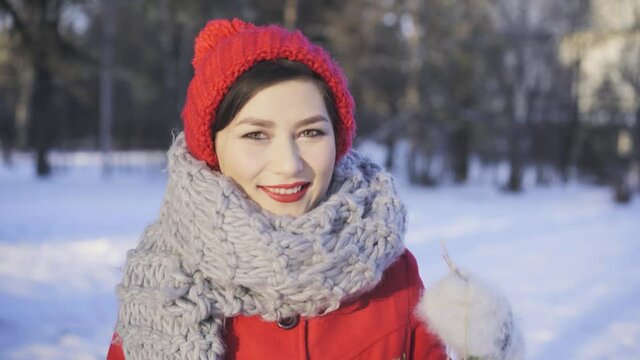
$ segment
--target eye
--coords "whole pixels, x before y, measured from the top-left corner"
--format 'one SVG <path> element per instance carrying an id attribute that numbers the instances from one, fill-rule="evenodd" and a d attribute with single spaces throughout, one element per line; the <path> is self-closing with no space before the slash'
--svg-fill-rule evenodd
<path id="1" fill-rule="evenodd" d="M 254 131 L 243 135 L 242 137 L 245 138 L 256 140 L 262 140 L 267 138 L 267 136 L 262 132 L 258 131 Z"/>
<path id="2" fill-rule="evenodd" d="M 308 130 L 303 130 L 300 134 L 300 136 L 305 137 L 316 137 L 325 135 L 325 133 L 323 130 L 317 129 L 306 129 Z"/>

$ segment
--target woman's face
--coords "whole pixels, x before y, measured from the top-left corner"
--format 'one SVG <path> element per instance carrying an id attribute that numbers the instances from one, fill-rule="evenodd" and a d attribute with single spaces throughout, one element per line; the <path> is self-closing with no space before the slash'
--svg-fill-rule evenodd
<path id="1" fill-rule="evenodd" d="M 312 209 L 327 191 L 332 175 L 336 153 L 333 128 L 322 96 L 316 84 L 310 80 L 288 80 L 270 86 L 260 91 L 250 99 L 225 128 L 217 133 L 215 139 L 215 148 L 221 172 L 235 181 L 251 199 L 274 214 L 298 216 Z"/>

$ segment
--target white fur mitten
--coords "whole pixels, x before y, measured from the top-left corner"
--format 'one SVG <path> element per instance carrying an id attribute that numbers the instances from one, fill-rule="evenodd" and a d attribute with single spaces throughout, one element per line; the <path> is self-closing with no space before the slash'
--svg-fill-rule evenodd
<path id="1" fill-rule="evenodd" d="M 524 343 L 521 333 L 517 327 L 508 302 L 501 294 L 470 274 L 458 268 L 453 270 L 426 292 L 417 307 L 417 313 L 440 338 L 451 349 L 462 359 L 503 360 L 518 360 L 524 357 Z"/>

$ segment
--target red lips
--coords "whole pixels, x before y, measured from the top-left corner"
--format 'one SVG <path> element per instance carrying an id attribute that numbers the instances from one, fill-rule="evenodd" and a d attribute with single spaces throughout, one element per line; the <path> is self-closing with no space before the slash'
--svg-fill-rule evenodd
<path id="1" fill-rule="evenodd" d="M 285 184 L 269 186 L 259 186 L 259 189 L 263 191 L 267 195 L 271 198 L 279 202 L 288 203 L 295 202 L 301 200 L 305 195 L 309 187 L 310 183 L 308 182 L 298 182 L 291 184 Z"/>

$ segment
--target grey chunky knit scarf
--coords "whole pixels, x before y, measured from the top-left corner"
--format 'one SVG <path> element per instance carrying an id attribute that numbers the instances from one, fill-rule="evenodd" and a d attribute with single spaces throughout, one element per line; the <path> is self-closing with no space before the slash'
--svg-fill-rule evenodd
<path id="1" fill-rule="evenodd" d="M 224 318 L 240 315 L 258 315 L 270 322 L 296 315 L 311 316 L 326 314 L 338 308 L 341 302 L 371 290 L 381 279 L 383 273 L 403 251 L 406 211 L 396 192 L 392 177 L 376 165 L 354 152 L 347 154 L 336 166 L 328 192 L 317 207 L 299 217 L 277 216 L 262 209 L 247 197 L 231 179 L 209 168 L 188 153 L 183 134 L 179 134 L 169 151 L 169 181 L 158 220 L 147 227 L 138 246 L 128 253 L 122 282 L 117 288 L 120 304 L 116 331 L 121 338 L 127 360 L 156 359 L 221 359 L 225 353 L 222 336 Z"/>

